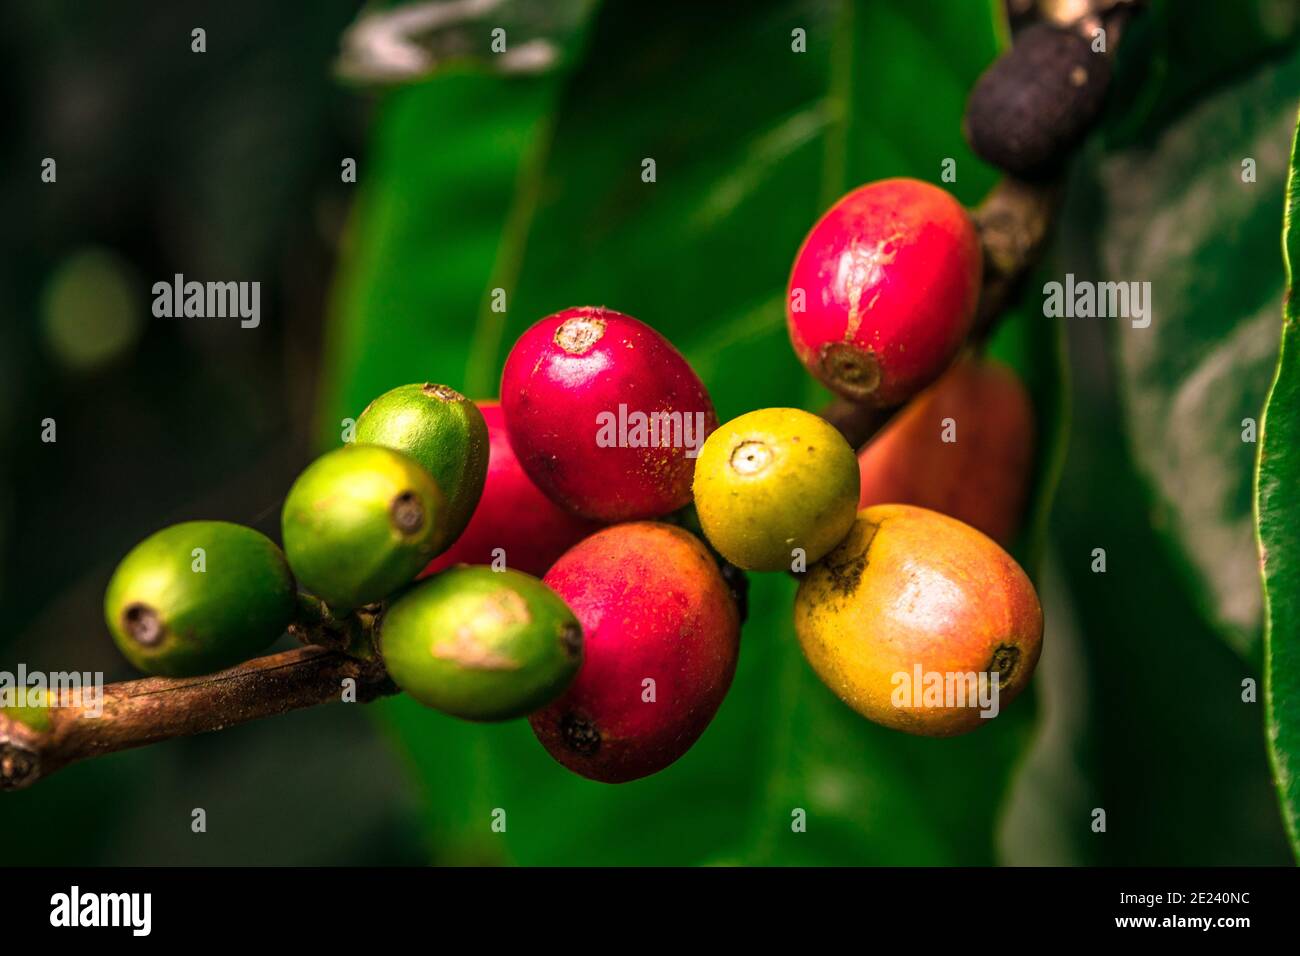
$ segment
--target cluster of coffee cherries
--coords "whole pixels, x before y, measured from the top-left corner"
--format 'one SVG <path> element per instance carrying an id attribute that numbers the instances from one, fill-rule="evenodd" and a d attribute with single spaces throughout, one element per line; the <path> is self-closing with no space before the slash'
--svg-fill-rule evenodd
<path id="1" fill-rule="evenodd" d="M 539 320 L 517 340 L 505 363 L 499 401 L 474 402 L 442 384 L 405 384 L 375 399 L 356 420 L 354 439 L 314 461 L 291 486 L 282 513 L 283 551 L 255 530 L 222 522 L 187 522 L 158 532 L 128 553 L 111 580 L 104 603 L 108 626 L 124 654 L 144 672 L 180 677 L 239 664 L 303 621 L 359 636 L 349 652 L 379 660 L 397 687 L 428 707 L 475 722 L 528 718 L 539 741 L 561 764 L 590 779 L 619 783 L 660 771 L 685 753 L 706 729 L 730 687 L 738 660 L 747 571 L 795 573 L 800 581 L 794 616 L 798 640 L 817 675 L 849 705 L 877 723 L 920 734 L 953 735 L 980 725 L 977 712 L 944 702 L 895 700 L 894 676 L 904 672 L 997 672 L 1004 701 L 1024 687 L 1037 660 L 1043 620 L 1031 583 L 995 539 L 1008 540 L 1020 513 L 1033 430 L 1028 400 L 1010 372 L 958 354 L 972 323 L 980 282 L 979 244 L 966 211 L 943 190 L 913 180 L 890 180 L 862 187 L 839 201 L 812 230 L 796 258 L 790 281 L 789 326 L 796 353 L 818 380 L 854 401 L 887 407 L 913 400 L 859 455 L 827 420 L 798 409 L 768 407 L 720 425 L 706 388 L 680 353 L 650 325 L 608 308 L 574 307 Z M 956 443 L 940 440 L 941 419 L 965 429 Z"/>

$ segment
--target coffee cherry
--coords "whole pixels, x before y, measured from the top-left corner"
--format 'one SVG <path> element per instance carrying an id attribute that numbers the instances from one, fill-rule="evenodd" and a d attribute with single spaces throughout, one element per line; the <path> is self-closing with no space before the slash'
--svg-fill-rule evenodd
<path id="1" fill-rule="evenodd" d="M 104 601 L 105 620 L 116 644 L 134 666 L 147 673 L 168 676 L 195 676 L 238 664 L 257 654 L 282 635 L 292 621 L 296 606 L 294 581 L 282 552 L 271 540 L 249 528 L 220 521 L 193 521 L 174 525 L 151 535 L 130 551 L 118 566 L 109 582 Z"/>
<path id="2" fill-rule="evenodd" d="M 348 609 L 379 601 L 414 578 L 430 559 L 449 544 L 445 523 L 446 501 L 432 476 L 408 455 L 377 445 L 348 445 L 325 454 L 307 467 L 290 489 L 281 518 L 286 557 L 300 584 L 336 609 Z"/>
<path id="3" fill-rule="evenodd" d="M 1039 657 L 1043 624 L 1042 613 L 1032 584 L 1015 561 L 987 537 L 956 520 L 929 510 L 903 505 L 879 505 L 862 511 L 845 541 L 810 570 L 800 584 L 795 607 L 795 627 L 803 652 L 820 679 L 853 709 L 878 724 L 919 735 L 948 736 L 968 732 L 987 722 L 977 699 L 978 675 L 998 673 L 997 709 L 1012 701 L 1028 682 Z M 985 676 L 985 687 L 991 691 L 992 676 Z"/>
<path id="4" fill-rule="evenodd" d="M 956 364 L 940 380 L 909 403 L 858 455 L 861 481 L 860 508 L 887 503 L 911 504 L 944 513 L 974 527 L 1006 547 L 1013 540 L 1020 524 L 1034 456 L 1035 424 L 1031 399 L 1016 374 L 999 363 L 969 358 Z"/>
<path id="5" fill-rule="evenodd" d="M 534 577 L 515 571 L 496 572 L 483 566 L 453 568 L 422 582 L 393 602 L 381 621 L 381 646 L 388 672 L 398 686 L 422 704 L 468 720 L 497 721 L 523 716 L 552 701 L 570 684 L 582 661 L 582 630 L 572 612 L 556 594 Z"/>
<path id="6" fill-rule="evenodd" d="M 974 152 L 989 163 L 1018 176 L 1033 179 L 1052 175 L 1091 127 L 1100 112 L 1111 77 L 1111 62 L 1105 53 L 1093 51 L 1091 41 L 1075 30 L 1040 22 L 1017 33 L 1014 47 L 995 61 L 976 82 L 969 99 L 964 122 L 966 136 Z"/>
<path id="7" fill-rule="evenodd" d="M 706 539 L 728 561 L 742 569 L 764 571 L 790 570 L 796 549 L 802 549 L 807 564 L 817 561 L 840 542 L 855 520 L 858 495 L 858 469 L 853 450 L 835 428 L 818 416 L 792 408 L 770 408 L 747 413 L 721 426 L 708 438 L 697 461 L 694 483 L 695 504 Z"/>
<path id="8" fill-rule="evenodd" d="M 28 687 L 18 694 L 19 702 L 10 704 L 0 704 L 0 717 L 21 725 L 39 733 L 49 732 L 53 726 L 53 709 L 59 705 L 57 692 L 35 687 Z"/>
<path id="9" fill-rule="evenodd" d="M 689 502 L 694 461 L 687 453 L 698 450 L 718 421 L 705 388 L 682 356 L 656 331 L 632 317 L 598 307 L 572 308 L 540 320 L 520 337 L 507 359 L 502 380 L 501 399 L 510 441 L 527 475 L 550 497 L 578 515 L 606 522 L 662 516 Z"/>
<path id="10" fill-rule="evenodd" d="M 747 619 L 749 584 L 748 576 L 745 571 L 728 561 L 710 543 L 705 536 L 696 508 L 693 503 L 664 517 L 663 522 L 681 528 L 702 541 L 715 561 L 737 608 L 739 622 L 742 628 Z"/>
<path id="11" fill-rule="evenodd" d="M 460 534 L 468 523 L 482 494 L 488 463 L 488 432 L 482 416 L 475 404 L 447 386 L 424 383 L 405 385 L 389 391 L 370 403 L 357 420 L 355 437 L 358 444 L 378 444 L 404 452 L 425 468 L 434 478 L 446 499 L 445 533 L 449 540 Z"/>
<path id="12" fill-rule="evenodd" d="M 510 445 L 500 404 L 494 401 L 480 401 L 478 405 L 486 425 L 490 447 L 486 480 L 481 498 L 465 530 L 447 551 L 433 560 L 422 574 L 428 575 L 457 564 L 489 565 L 502 555 L 508 567 L 538 576 L 543 575 L 563 552 L 600 527 L 598 523 L 576 516 L 544 495 L 524 472 Z"/>
<path id="13" fill-rule="evenodd" d="M 844 397 L 865 404 L 890 407 L 909 398 L 943 372 L 966 337 L 978 302 L 982 270 L 981 250 L 975 228 L 965 209 L 945 190 L 913 179 L 889 179 L 862 186 L 837 201 L 809 232 L 794 261 L 786 302 L 789 333 L 798 358 L 819 381 Z"/>
<path id="14" fill-rule="evenodd" d="M 574 683 L 558 700 L 529 718 L 537 738 L 557 761 L 584 777 L 610 783 L 633 780 L 662 770 L 684 754 L 707 727 L 731 684 L 739 649 L 739 624 L 735 604 L 712 556 L 699 540 L 682 529 L 660 523 L 642 522 L 612 526 L 589 537 L 561 557 L 543 580 L 570 606 L 585 631 L 585 660 Z"/>

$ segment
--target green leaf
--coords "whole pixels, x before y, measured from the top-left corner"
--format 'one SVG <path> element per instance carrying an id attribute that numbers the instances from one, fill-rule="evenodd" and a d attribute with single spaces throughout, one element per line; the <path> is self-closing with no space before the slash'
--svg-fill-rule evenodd
<path id="1" fill-rule="evenodd" d="M 1118 358 L 1118 377 L 1131 451 L 1153 494 L 1153 521 L 1169 540 L 1195 599 L 1232 647 L 1249 660 L 1258 661 L 1261 605 L 1251 521 L 1252 427 L 1258 419 L 1277 354 L 1277 321 L 1285 277 L 1277 251 L 1276 208 L 1283 190 L 1300 60 L 1293 56 L 1215 94 L 1165 130 L 1152 146 L 1108 156 L 1100 165 L 1095 228 L 1099 261 L 1097 273 L 1075 278 L 1150 283 L 1150 326 L 1142 329 L 1125 319 L 1071 319 L 1113 324 Z"/>
<path id="2" fill-rule="evenodd" d="M 793 254 L 819 212 L 852 184 L 906 174 L 938 182 L 945 158 L 957 160 L 958 180 L 948 186 L 966 203 L 977 201 L 996 178 L 967 150 L 959 131 L 965 92 L 997 50 L 999 28 L 989 6 L 960 0 L 859 4 L 803 1 L 749 5 L 743 17 L 704 4 L 670 9 L 608 4 L 592 28 L 586 62 L 557 89 L 499 79 L 442 78 L 399 94 L 384 110 L 334 319 L 335 361 L 324 435 L 337 442 L 335 421 L 398 382 L 433 377 L 490 395 L 511 340 L 538 317 L 574 304 L 607 304 L 652 323 L 685 353 L 706 382 L 724 419 L 761 406 L 814 406 L 823 395 L 792 354 L 784 327 L 784 288 Z M 991 863 L 999 804 L 1032 725 L 1033 701 L 1022 701 L 979 733 L 952 740 L 920 739 L 885 730 L 858 718 L 819 683 L 802 659 L 792 628 L 793 581 L 781 575 L 754 575 L 738 675 L 718 718 L 691 752 L 663 774 L 616 788 L 590 782 L 561 771 L 536 743 L 526 723 L 479 727 L 443 718 L 403 698 L 380 706 L 422 781 L 438 860 L 537 863 Z M 1059 344 L 1052 326 L 1025 314 L 1007 330 L 1006 351 L 1039 395 L 1059 390 Z M 504 315 L 482 307 L 497 285 L 507 293 Z M 808 833 L 791 832 L 795 809 L 808 811 Z M 1047 405 L 1044 432 L 1058 428 L 1060 405 Z M 496 809 L 507 812 L 505 833 L 490 829 Z M 806 31 L 807 53 L 792 50 L 795 30 Z M 655 160 L 655 182 L 642 181 L 643 160 Z M 504 121 L 506 141 L 489 141 Z"/>
<path id="3" fill-rule="evenodd" d="M 1029 294 L 1004 317 L 988 345 L 988 353 L 1016 370 L 1030 394 L 1037 424 L 1034 480 L 1026 507 L 1025 525 L 1011 550 L 1013 554 L 1035 579 L 1044 555 L 1053 500 L 1065 465 L 1070 421 L 1068 364 L 1063 322 L 1044 318 L 1033 295 Z M 1039 267 L 1026 285 L 1028 289 L 1040 287 L 1049 274 L 1045 265 Z"/>
<path id="4" fill-rule="evenodd" d="M 465 388 L 466 364 L 480 313 L 486 313 L 498 257 L 506 262 L 526 225 L 528 182 L 549 138 L 548 114 L 559 91 L 559 79 L 508 80 L 471 74 L 443 76 L 396 93 L 385 102 L 372 141 L 371 154 L 358 173 L 362 189 L 345 242 L 345 254 L 333 294 L 326 349 L 320 442 L 325 448 L 339 443 L 343 418 L 356 417 L 371 399 L 397 384 L 428 380 Z"/>
<path id="5" fill-rule="evenodd" d="M 498 72 L 507 75 L 537 75 L 562 67 L 574 48 L 570 41 L 589 16 L 594 0 L 549 0 L 545 3 L 529 3 L 512 0 L 466 3 L 453 0 L 423 0 L 381 9 L 365 9 L 344 33 L 336 71 L 342 78 L 359 83 L 401 83 L 426 78 L 449 67 L 468 67 Z"/>
<path id="6" fill-rule="evenodd" d="M 1300 0 L 1233 0 L 1230 12 L 1220 0 L 1154 0 L 1123 29 L 1105 136 L 1113 147 L 1148 140 L 1207 92 L 1234 75 L 1257 66 L 1264 57 L 1285 51 L 1293 42 L 1300 27 Z"/>
<path id="7" fill-rule="evenodd" d="M 1280 360 L 1264 413 L 1255 488 L 1258 543 L 1265 593 L 1265 698 L 1269 749 L 1284 820 L 1294 851 L 1300 858 L 1300 524 L 1296 520 L 1296 488 L 1300 481 L 1300 299 L 1297 295 L 1296 266 L 1300 261 L 1300 222 L 1296 222 L 1300 201 L 1300 130 L 1291 148 L 1283 242 L 1287 281 Z"/>

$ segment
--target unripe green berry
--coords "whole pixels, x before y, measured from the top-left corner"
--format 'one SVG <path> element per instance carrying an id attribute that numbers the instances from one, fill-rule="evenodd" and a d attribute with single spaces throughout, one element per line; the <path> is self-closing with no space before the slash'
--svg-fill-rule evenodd
<path id="1" fill-rule="evenodd" d="M 281 550 L 265 536 L 249 528 L 225 522 L 195 521 L 173 525 L 147 538 L 128 553 L 114 573 L 107 588 L 104 606 L 107 625 L 121 651 L 139 670 L 163 676 L 191 676 L 215 671 L 243 662 L 265 648 L 288 628 L 296 607 L 294 581 Z"/>
<path id="2" fill-rule="evenodd" d="M 372 401 L 357 420 L 355 435 L 357 443 L 381 445 L 404 452 L 430 472 L 447 500 L 445 528 L 450 541 L 456 539 L 468 523 L 481 497 L 487 473 L 489 446 L 489 435 L 483 415 L 474 403 L 447 386 L 426 383 L 404 385 L 389 391 Z"/>
<path id="3" fill-rule="evenodd" d="M 51 710 L 58 703 L 56 697 L 46 690 L 38 688 L 23 688 L 18 692 L 24 696 L 19 703 L 8 706 L 0 706 L 0 715 L 39 733 L 49 732 L 53 725 Z"/>
<path id="4" fill-rule="evenodd" d="M 446 501 L 433 476 L 406 454 L 377 445 L 350 445 L 329 452 L 311 464 L 291 486 L 282 514 L 282 532 L 287 560 L 302 587 L 337 609 L 351 609 L 381 600 L 414 578 L 429 560 L 452 543 L 446 524 Z"/>
<path id="5" fill-rule="evenodd" d="M 385 664 L 395 684 L 423 704 L 461 718 L 479 721 L 504 720 L 527 715 L 551 702 L 570 685 L 582 662 L 582 629 L 573 613 L 555 593 L 535 577 L 513 570 L 497 572 L 485 566 L 459 566 L 427 579 L 395 601 L 382 618 L 381 643 Z"/>
<path id="6" fill-rule="evenodd" d="M 746 570 L 764 571 L 791 570 L 800 548 L 805 567 L 818 560 L 838 544 L 854 523 L 859 493 L 858 465 L 853 450 L 834 427 L 816 415 L 797 409 L 771 408 L 750 412 L 720 426 L 706 441 L 696 461 L 694 496 L 700 523 L 711 545 L 730 563 Z"/>

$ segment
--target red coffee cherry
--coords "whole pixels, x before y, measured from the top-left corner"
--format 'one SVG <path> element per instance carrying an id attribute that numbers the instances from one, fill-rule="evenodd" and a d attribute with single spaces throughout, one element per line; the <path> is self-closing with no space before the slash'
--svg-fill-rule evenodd
<path id="1" fill-rule="evenodd" d="M 466 528 L 450 549 L 432 561 L 423 573 L 423 577 L 457 564 L 491 565 L 501 548 L 507 567 L 540 577 L 570 547 L 599 528 L 599 524 L 571 513 L 547 498 L 524 472 L 510 444 L 501 405 L 495 401 L 476 402 L 487 425 L 489 448 L 486 480 L 481 498 Z"/>
<path id="2" fill-rule="evenodd" d="M 1005 547 L 1011 543 L 1020 525 L 1034 458 L 1035 420 L 1031 399 L 1016 374 L 999 363 L 968 359 L 959 362 L 905 407 L 858 455 L 860 478 L 860 508 L 893 503 L 919 506 L 949 515 L 981 531 Z"/>
<path id="3" fill-rule="evenodd" d="M 695 453 L 718 422 L 706 389 L 685 360 L 660 333 L 632 317 L 598 306 L 568 309 L 540 320 L 520 337 L 506 361 L 501 388 L 501 401 L 510 442 L 528 476 L 552 499 L 577 514 L 597 520 L 621 521 L 666 515 L 690 502 Z"/>
<path id="4" fill-rule="evenodd" d="M 711 721 L 732 682 L 739 651 L 739 611 L 713 558 L 698 539 L 680 528 L 655 522 L 637 522 L 604 529 L 575 546 L 553 566 L 543 580 L 565 601 L 583 627 L 585 659 L 576 679 L 558 700 L 529 718 L 536 736 L 557 761 L 582 776 L 604 782 L 625 782 L 658 772 L 677 760 L 693 745 Z"/>
<path id="5" fill-rule="evenodd" d="M 955 198 L 939 187 L 911 179 L 889 179 L 865 185 L 842 197 L 813 227 L 794 260 L 786 305 L 790 336 L 797 355 L 814 377 L 849 400 L 880 406 L 900 404 L 936 378 L 947 367 L 969 331 L 978 302 L 982 269 L 981 249 L 972 219 Z"/>

